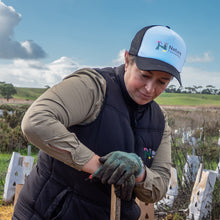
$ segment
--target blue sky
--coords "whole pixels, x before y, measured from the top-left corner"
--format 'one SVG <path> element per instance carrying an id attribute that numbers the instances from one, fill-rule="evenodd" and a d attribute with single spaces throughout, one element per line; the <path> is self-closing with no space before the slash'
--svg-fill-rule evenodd
<path id="1" fill-rule="evenodd" d="M 182 72 L 182 79 L 184 87 L 196 85 L 201 86 L 212 85 L 220 89 L 220 27 L 219 23 L 220 17 L 220 0 L 192 0 L 138 0 L 134 1 L 130 0 L 113 0 L 109 1 L 103 0 L 40 0 L 36 1 L 26 0 L 0 0 L 0 80 L 21 87 L 43 87 L 46 85 L 52 86 L 62 80 L 62 78 L 79 68 L 87 66 L 93 67 L 116 66 L 123 63 L 123 54 L 124 50 L 128 50 L 132 39 L 138 30 L 145 26 L 153 24 L 168 25 L 175 31 L 182 36 L 187 46 L 187 59 Z M 177 81 L 173 80 L 171 84 L 178 85 Z"/>

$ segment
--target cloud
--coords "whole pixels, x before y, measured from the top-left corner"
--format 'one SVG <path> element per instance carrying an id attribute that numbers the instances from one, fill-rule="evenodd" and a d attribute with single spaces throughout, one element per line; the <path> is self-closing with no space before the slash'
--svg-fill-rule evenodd
<path id="1" fill-rule="evenodd" d="M 38 60 L 25 60 L 19 59 L 13 60 L 12 64 L 0 64 L 0 74 L 1 78 L 0 81 L 3 81 L 7 83 L 11 83 L 18 87 L 28 87 L 43 88 L 48 85 L 50 87 L 60 82 L 66 76 L 70 74 L 78 69 L 86 67 L 86 65 L 79 64 L 74 58 L 64 57 L 60 57 L 60 58 L 49 63 L 44 63 Z M 220 79 L 220 72 L 216 72 L 206 71 L 202 69 L 189 66 L 184 66 L 181 76 L 183 85 L 183 87 L 193 86 L 193 85 L 206 87 L 206 85 L 212 85 L 219 89 Z M 121 58 L 124 53 L 122 49 L 118 54 L 117 60 L 119 64 L 123 63 Z M 175 78 L 171 83 L 177 86 L 180 86 Z M 95 66 L 101 68 L 101 66 Z"/>
<path id="2" fill-rule="evenodd" d="M 193 85 L 206 87 L 208 85 L 212 85 L 219 89 L 220 87 L 220 72 L 213 72 L 205 71 L 199 68 L 189 67 L 190 66 L 185 66 L 182 71 L 181 76 L 183 87 L 193 86 Z M 173 80 L 171 84 L 176 84 L 174 85 L 179 86 L 177 80 Z"/>
<path id="3" fill-rule="evenodd" d="M 1 80 L 7 83 L 11 83 L 18 87 L 27 87 L 42 88 L 48 85 L 52 86 L 56 84 L 61 81 L 64 77 L 70 74 L 76 70 L 85 66 L 78 64 L 74 59 L 65 57 L 61 57 L 61 58 L 52 62 L 47 64 L 43 64 L 42 62 L 35 60 L 15 60 L 10 64 L 4 64 L 0 65 L 0 70 Z"/>
<path id="4" fill-rule="evenodd" d="M 209 52 L 204 52 L 202 56 L 195 56 L 187 57 L 187 60 L 185 60 L 189 63 L 204 63 L 211 62 L 215 59 L 214 58 L 212 55 L 211 56 Z"/>
<path id="5" fill-rule="evenodd" d="M 124 63 L 124 57 L 125 49 L 121 49 L 123 50 L 120 50 L 116 59 L 114 61 L 113 59 L 113 63 L 116 65 L 119 65 Z"/>
<path id="6" fill-rule="evenodd" d="M 73 58 L 63 57 L 62 57 L 57 60 L 53 61 L 53 62 L 46 65 L 45 64 L 46 68 L 45 72 L 45 78 L 48 83 L 48 85 L 53 85 L 59 82 L 66 76 L 72 73 L 78 69 L 81 68 L 86 67 L 77 63 Z"/>
<path id="7" fill-rule="evenodd" d="M 17 13 L 14 9 L 14 8 L 10 6 L 6 6 L 3 2 L 0 1 L 0 58 L 5 59 L 15 59 L 19 58 L 24 59 L 34 59 L 43 58 L 47 55 L 46 54 L 42 48 L 34 42 L 31 40 L 27 40 L 23 42 L 19 42 L 13 39 L 14 29 L 19 23 L 21 19 L 21 14 Z"/>

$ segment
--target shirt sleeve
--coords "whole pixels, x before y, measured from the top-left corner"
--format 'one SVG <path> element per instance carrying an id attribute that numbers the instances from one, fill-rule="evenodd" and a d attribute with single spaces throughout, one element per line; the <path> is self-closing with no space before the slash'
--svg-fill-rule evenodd
<path id="1" fill-rule="evenodd" d="M 67 128 L 73 125 L 80 124 L 86 124 L 96 119 L 100 111 L 106 91 L 106 83 L 103 77 L 94 70 L 89 68 L 87 69 L 82 69 L 74 73 L 58 84 L 49 89 L 36 100 L 29 108 L 25 114 L 22 121 L 21 127 L 25 137 L 34 145 L 53 157 L 76 169 L 81 170 L 83 165 L 91 159 L 95 153 L 81 143 L 74 133 L 69 132 Z"/>
<path id="2" fill-rule="evenodd" d="M 153 203 L 157 201 L 158 201 L 164 197 L 167 191 L 169 183 L 171 166 L 171 142 L 170 137 L 171 131 L 168 125 L 168 123 L 167 114 L 163 110 L 165 117 L 165 127 L 161 143 L 157 151 L 155 156 L 151 167 L 149 168 L 146 167 L 146 177 L 144 181 L 137 184 L 134 191 L 138 199 L 144 202 L 149 203 Z"/>

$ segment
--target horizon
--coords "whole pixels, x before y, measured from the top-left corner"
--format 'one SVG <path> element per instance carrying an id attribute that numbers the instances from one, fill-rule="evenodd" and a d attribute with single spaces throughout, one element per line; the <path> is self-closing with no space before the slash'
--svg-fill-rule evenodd
<path id="1" fill-rule="evenodd" d="M 189 87 L 191 88 L 200 86 L 201 85 L 186 86 L 179 86 L 174 84 L 170 84 L 166 87 L 169 88 L 169 86 L 175 86 L 176 90 L 177 89 L 181 88 L 186 89 Z M 25 87 L 15 86 L 12 84 L 15 88 L 19 88 L 30 89 L 47 89 L 47 87 L 48 86 L 42 87 Z M 202 86 L 202 88 L 206 88 L 214 85 L 205 85 L 207 86 Z M 217 89 L 220 90 L 220 87 L 215 87 L 215 86 L 213 87 Z M 51 87 L 49 86 L 48 88 L 51 88 L 53 85 Z M 6 83 L 5 81 L 4 83 Z M 164 91 L 165 93 L 165 90 Z"/>

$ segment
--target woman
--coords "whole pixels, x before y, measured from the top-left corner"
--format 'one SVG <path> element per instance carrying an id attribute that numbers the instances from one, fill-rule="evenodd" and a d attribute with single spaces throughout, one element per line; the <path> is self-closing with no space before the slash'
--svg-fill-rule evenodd
<path id="1" fill-rule="evenodd" d="M 22 123 L 22 129 L 26 137 L 31 143 L 40 148 L 37 164 L 33 169 L 22 190 L 16 204 L 13 219 L 96 219 L 110 219 L 110 184 L 114 184 L 116 188 L 116 193 L 121 199 L 121 219 L 138 219 L 141 211 L 135 202 L 135 196 L 145 202 L 152 203 L 161 199 L 166 193 L 170 177 L 171 159 L 170 132 L 165 114 L 154 100 L 164 91 L 174 76 L 181 84 L 180 73 L 185 60 L 186 48 L 182 38 L 168 27 L 162 26 L 148 26 L 138 31 L 131 44 L 130 50 L 125 52 L 125 64 L 115 68 L 92 69 L 88 68 L 79 70 L 67 77 L 61 82 L 48 90 L 33 103 L 24 116 Z"/>

